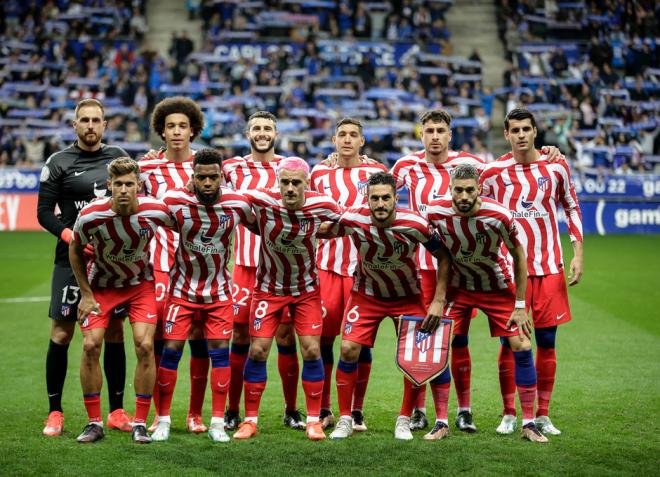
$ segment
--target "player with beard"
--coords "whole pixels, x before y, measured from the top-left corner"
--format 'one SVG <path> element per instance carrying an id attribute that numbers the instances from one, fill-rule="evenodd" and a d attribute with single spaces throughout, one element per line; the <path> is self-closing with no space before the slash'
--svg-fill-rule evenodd
<path id="1" fill-rule="evenodd" d="M 40 225 L 58 238 L 55 254 L 55 264 L 52 278 L 49 314 L 52 320 L 49 345 L 46 360 L 46 383 L 50 409 L 42 434 L 48 436 L 60 436 L 65 422 L 61 403 L 68 362 L 68 348 L 74 333 L 80 293 L 68 257 L 68 248 L 72 235 L 71 230 L 80 210 L 93 199 L 106 197 L 107 166 L 113 159 L 128 155 L 123 149 L 101 143 L 106 124 L 103 105 L 95 99 L 84 99 L 77 104 L 73 124 L 77 139 L 73 144 L 49 157 L 41 172 L 37 215 Z M 109 324 L 105 336 L 104 369 L 107 380 L 110 412 L 107 419 L 108 427 L 131 432 L 130 418 L 123 409 L 126 358 L 124 353 L 123 319 L 112 319 Z M 125 311 L 118 309 L 115 318 L 125 318 Z M 56 206 L 60 211 L 59 215 L 55 213 Z"/>
<path id="2" fill-rule="evenodd" d="M 230 256 L 230 243 L 236 226 L 240 223 L 249 226 L 254 223 L 254 216 L 249 204 L 243 196 L 221 185 L 221 154 L 213 149 L 204 149 L 196 153 L 193 160 L 192 192 L 185 188 L 168 191 L 163 198 L 174 218 L 179 241 L 171 277 L 171 283 L 163 334 L 166 341 L 157 377 L 160 397 L 158 407 L 158 425 L 151 438 L 156 441 L 168 440 L 170 432 L 170 408 L 177 377 L 177 370 L 186 338 L 195 315 L 199 315 L 199 320 L 204 324 L 211 360 L 212 416 L 208 435 L 213 442 L 229 442 L 229 436 L 225 433 L 223 417 L 230 378 L 229 357 L 229 340 L 231 336 L 234 312 L 229 273 L 227 267 Z"/>
<path id="3" fill-rule="evenodd" d="M 193 154 L 191 143 L 204 127 L 204 116 L 198 105 L 193 101 L 184 97 L 171 97 L 163 100 L 156 105 L 152 115 L 152 129 L 165 141 L 165 149 L 157 152 L 152 150 L 140 162 L 142 179 L 145 193 L 149 196 L 160 199 L 170 190 L 183 187 L 188 183 L 192 175 L 192 164 Z M 207 427 L 203 424 L 201 416 L 209 371 L 209 358 L 206 340 L 202 329 L 196 319 L 192 325 L 188 341 L 190 348 L 190 397 L 188 414 L 186 419 L 188 431 L 195 433 L 207 432 Z M 178 237 L 177 232 L 165 228 L 158 231 L 156 239 L 151 243 L 151 254 L 154 271 L 159 318 L 159 324 L 163 323 L 170 282 L 170 270 L 174 263 Z M 157 367 L 163 351 L 162 326 L 158 325 L 155 337 L 155 356 Z M 154 391 L 154 400 L 158 409 L 159 394 L 157 387 Z M 156 428 L 158 415 L 149 429 L 152 433 Z"/>
<path id="4" fill-rule="evenodd" d="M 321 300 L 316 269 L 316 233 L 322 222 L 335 221 L 339 218 L 339 207 L 330 197 L 307 189 L 309 181 L 309 167 L 303 159 L 289 156 L 278 164 L 278 188 L 243 191 L 255 213 L 260 234 L 262 238 L 259 250 L 259 260 L 250 315 L 250 348 L 244 371 L 245 393 L 245 419 L 234 435 L 234 439 L 250 439 L 256 435 L 259 405 L 267 380 L 266 362 L 272 345 L 272 339 L 281 320 L 285 308 L 290 310 L 303 357 L 302 384 L 306 400 L 307 418 L 306 433 L 309 440 L 322 440 L 326 437 L 319 419 L 323 381 L 323 365 L 320 355 L 320 339 L 322 324 Z"/>
<path id="5" fill-rule="evenodd" d="M 562 432 L 553 425 L 548 415 L 550 400 L 555 380 L 556 362 L 555 343 L 557 327 L 571 320 L 558 224 L 559 206 L 564 210 L 574 254 L 569 266 L 569 287 L 580 282 L 583 270 L 582 231 L 581 212 L 572 182 L 568 166 L 565 162 L 551 163 L 543 152 L 534 149 L 534 142 L 537 132 L 535 118 L 528 110 L 514 108 L 505 119 L 505 136 L 513 150 L 486 167 L 481 177 L 485 195 L 490 196 L 507 206 L 516 218 L 521 241 L 526 248 L 528 275 L 526 305 L 532 310 L 537 348 L 536 368 L 538 375 L 538 388 L 536 424 L 541 432 L 557 436 Z M 517 425 L 515 405 L 514 358 L 508 343 L 503 340 L 499 358 L 500 382 L 504 407 L 502 422 L 497 429 L 497 433 L 506 434 L 513 433 Z"/>
<path id="6" fill-rule="evenodd" d="M 358 259 L 357 249 L 349 237 L 339 237 L 320 241 L 317 256 L 317 261 L 324 316 L 321 349 L 325 377 L 320 418 L 325 428 L 334 425 L 334 416 L 331 410 L 330 399 L 334 359 L 333 348 L 335 339 L 340 333 L 341 323 L 353 284 L 353 277 Z M 311 189 L 328 195 L 344 207 L 357 207 L 366 203 L 367 180 L 375 172 L 388 172 L 384 165 L 360 155 L 360 149 L 365 143 L 362 125 L 358 119 L 344 118 L 337 122 L 335 133 L 332 139 L 336 149 L 337 159 L 335 164 L 321 163 L 313 167 L 311 175 Z M 352 407 L 353 431 L 367 431 L 364 421 L 363 406 L 372 362 L 371 349 L 365 346 L 361 350 L 358 362 L 358 375 Z"/>
<path id="7" fill-rule="evenodd" d="M 523 416 L 522 437 L 534 442 L 547 442 L 547 438 L 537 429 L 534 420 L 534 406 L 537 380 L 530 340 L 531 323 L 525 311 L 526 300 L 527 268 L 524 248 L 520 242 L 515 221 L 510 211 L 500 203 L 488 198 L 480 198 L 479 172 L 475 167 L 466 164 L 455 167 L 451 180 L 451 197 L 434 201 L 427 206 L 427 217 L 444 241 L 453 259 L 451 281 L 448 276 L 438 277 L 439 289 L 447 289 L 445 315 L 455 322 L 454 328 L 456 334 L 467 336 L 473 309 L 478 308 L 488 316 L 491 336 L 503 337 L 508 343 L 513 352 L 515 361 L 515 383 L 517 387 Z M 424 437 L 440 439 L 448 434 L 446 417 L 438 416 L 434 429 Z M 434 394 L 436 408 L 446 413 L 449 393 Z M 513 274 L 510 263 L 513 258 Z"/>
<path id="8" fill-rule="evenodd" d="M 345 439 L 353 434 L 352 402 L 358 375 L 358 360 L 362 347 L 373 347 L 380 322 L 388 316 L 395 319 L 401 315 L 427 316 L 421 328 L 428 330 L 437 328 L 443 304 L 433 299 L 427 314 L 421 296 L 416 261 L 417 247 L 421 244 L 439 258 L 439 274 L 448 273 L 449 261 L 438 237 L 431 230 L 428 222 L 417 213 L 397 206 L 396 184 L 393 176 L 385 172 L 378 172 L 369 176 L 367 190 L 368 204 L 348 210 L 342 214 L 337 224 L 329 230 L 332 236 L 349 236 L 358 251 L 359 261 L 352 290 L 344 312 L 342 331 L 341 356 L 337 366 L 336 379 L 340 416 L 334 431 L 330 435 L 330 439 Z M 410 417 L 419 389 L 415 390 L 410 380 L 404 377 L 404 395 L 401 411 L 395 425 L 395 439 L 408 440 L 413 438 L 410 429 Z"/>
<path id="9" fill-rule="evenodd" d="M 119 306 L 127 308 L 132 329 L 137 360 L 134 381 L 136 397 L 136 413 L 133 421 L 132 440 L 141 444 L 151 442 L 145 424 L 151 401 L 155 378 L 153 351 L 153 338 L 157 320 L 154 283 L 149 262 L 149 245 L 158 227 L 172 227 L 173 223 L 169 211 L 164 203 L 149 197 L 137 197 L 141 187 L 138 163 L 127 157 L 114 159 L 108 167 L 107 186 L 112 196 L 92 202 L 82 209 L 74 226 L 68 255 L 81 293 L 77 316 L 83 335 L 83 349 L 80 368 L 80 379 L 89 423 L 76 440 L 80 443 L 93 443 L 104 437 L 100 397 L 102 378 L 99 363 L 99 357 L 104 335 L 113 310 Z M 95 261 L 87 272 L 83 254 L 87 244 L 93 244 Z"/>
<path id="10" fill-rule="evenodd" d="M 236 429 L 240 422 L 239 409 L 241 395 L 243 387 L 243 372 L 248 354 L 250 340 L 249 329 L 250 312 L 259 258 L 260 237 L 243 228 L 240 224 L 237 229 L 234 244 L 234 265 L 232 277 L 234 302 L 238 312 L 234 319 L 233 335 L 230 354 L 231 379 L 227 412 L 225 416 L 225 423 L 228 430 Z M 265 111 L 257 111 L 249 117 L 246 129 L 246 136 L 250 143 L 251 153 L 247 156 L 228 159 L 223 164 L 223 175 L 227 185 L 237 191 L 242 192 L 259 188 L 271 188 L 277 186 L 276 166 L 283 157 L 275 154 L 274 149 L 277 133 L 277 122 L 274 115 Z M 291 318 L 287 310 L 283 310 L 284 315 L 275 335 L 278 352 L 278 370 L 281 378 L 285 403 L 284 425 L 294 429 L 305 429 L 305 424 L 297 408 L 297 399 L 299 364 Z"/>

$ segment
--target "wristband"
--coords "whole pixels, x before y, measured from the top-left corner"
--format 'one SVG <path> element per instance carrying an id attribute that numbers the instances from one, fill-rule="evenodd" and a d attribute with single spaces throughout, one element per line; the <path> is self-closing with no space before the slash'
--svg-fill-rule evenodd
<path id="1" fill-rule="evenodd" d="M 514 308 L 526 309 L 526 301 L 524 300 L 516 300 L 515 303 Z"/>

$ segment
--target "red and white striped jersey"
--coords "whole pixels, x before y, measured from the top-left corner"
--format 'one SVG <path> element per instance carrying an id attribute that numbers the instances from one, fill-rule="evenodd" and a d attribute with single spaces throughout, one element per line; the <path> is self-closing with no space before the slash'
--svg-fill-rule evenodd
<path id="1" fill-rule="evenodd" d="M 172 296 L 194 303 L 211 303 L 231 300 L 230 279 L 227 267 L 230 256 L 230 244 L 232 235 L 238 223 L 245 223 L 247 217 L 252 215 L 251 207 L 243 195 L 222 186 L 220 199 L 212 205 L 207 205 L 200 202 L 195 194 L 184 189 L 176 189 L 168 192 L 163 199 L 175 219 L 175 226 L 178 231 L 179 241 L 175 257 L 175 263 L 170 273 L 171 278 L 170 291 Z"/>
<path id="2" fill-rule="evenodd" d="M 318 164 L 312 169 L 310 185 L 311 189 L 330 196 L 342 207 L 358 207 L 367 202 L 367 185 L 369 176 L 377 172 L 388 172 L 387 168 L 382 164 L 371 161 L 365 161 L 355 167 L 342 167 L 338 166 L 332 167 L 322 164 Z M 339 237 L 334 239 L 326 239 L 320 240 L 317 255 L 317 264 L 320 269 L 333 272 L 343 276 L 353 277 L 357 262 L 357 250 L 352 241 L 347 237 Z"/>
<path id="3" fill-rule="evenodd" d="M 181 162 L 172 162 L 165 157 L 164 152 L 160 152 L 157 159 L 144 159 L 139 161 L 141 173 L 140 177 L 143 182 L 146 195 L 159 199 L 162 199 L 167 191 L 185 187 L 193 174 L 192 155 L 188 160 Z M 173 230 L 164 228 L 157 231 L 157 239 L 152 242 L 151 247 L 152 262 L 155 270 L 169 272 L 174 263 L 174 255 L 178 242 L 178 236 Z"/>
<path id="4" fill-rule="evenodd" d="M 340 215 L 339 207 L 330 197 L 313 191 L 305 191 L 305 203 L 301 210 L 288 210 L 282 203 L 280 190 L 276 189 L 261 189 L 253 191 L 243 191 L 255 213 L 261 237 L 256 283 L 258 289 L 275 295 L 296 296 L 316 290 L 318 283 L 315 257 L 316 251 L 316 240 L 315 235 L 321 223 L 327 221 L 336 222 Z"/>
<path id="5" fill-rule="evenodd" d="M 269 162 L 254 161 L 251 154 L 243 157 L 239 156 L 223 161 L 222 173 L 227 186 L 237 191 L 268 189 L 278 186 L 276 166 L 284 156 L 275 155 L 273 160 Z M 235 264 L 243 266 L 257 267 L 259 260 L 260 237 L 250 232 L 242 226 L 238 226 L 234 242 L 234 260 Z"/>
<path id="6" fill-rule="evenodd" d="M 508 251 L 520 245 L 515 221 L 510 211 L 503 205 L 489 198 L 482 198 L 481 208 L 474 216 L 464 217 L 453 210 L 451 198 L 431 202 L 427 208 L 427 216 L 429 221 L 437 230 L 453 258 L 451 284 L 456 287 L 476 291 L 489 291 L 507 289 L 513 282 L 512 259 Z"/>
<path id="7" fill-rule="evenodd" d="M 149 246 L 158 228 L 174 226 L 168 209 L 162 201 L 147 197 L 138 197 L 138 211 L 128 216 L 120 216 L 111 209 L 111 198 L 100 199 L 92 202 L 82 209 L 73 228 L 73 240 L 83 246 L 89 243 L 94 245 L 95 258 L 87 273 L 91 286 L 101 288 L 119 288 L 148 281 L 153 279 L 150 261 Z"/>
<path id="8" fill-rule="evenodd" d="M 358 250 L 360 259 L 355 278 L 353 290 L 369 296 L 391 299 L 409 297 L 420 294 L 418 269 L 415 257 L 419 244 L 428 243 L 433 234 L 428 221 L 419 214 L 408 209 L 397 208 L 395 219 L 390 227 L 380 228 L 373 225 L 370 208 L 366 205 L 359 208 L 349 209 L 342 214 L 337 230 L 339 235 L 348 235 Z"/>
<path id="9" fill-rule="evenodd" d="M 427 162 L 425 150 L 421 150 L 397 160 L 391 171 L 397 184 L 397 190 L 405 186 L 408 190 L 409 206 L 412 210 L 423 213 L 430 202 L 443 198 L 449 193 L 450 179 L 453 168 L 461 164 L 470 164 L 480 169 L 484 166 L 483 160 L 471 154 L 460 151 L 448 151 L 448 159 L 441 164 Z M 418 250 L 418 258 L 420 269 L 425 270 L 437 270 L 437 260 L 423 247 Z"/>
<path id="10" fill-rule="evenodd" d="M 509 208 L 517 222 L 520 240 L 526 250 L 527 258 L 528 274 L 534 276 L 560 273 L 563 266 L 562 250 L 558 225 L 558 205 L 562 206 L 566 215 L 571 241 L 582 241 L 582 220 L 580 208 L 571 178 L 567 162 L 563 161 L 551 163 L 547 161 L 545 156 L 530 164 L 517 163 L 510 152 L 486 166 L 481 176 L 483 187 L 483 195 L 491 197 Z"/>

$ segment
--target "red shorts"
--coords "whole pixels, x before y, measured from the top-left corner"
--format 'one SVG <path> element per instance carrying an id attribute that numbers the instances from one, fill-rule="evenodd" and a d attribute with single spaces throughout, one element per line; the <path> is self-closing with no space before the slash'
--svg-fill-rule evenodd
<path id="1" fill-rule="evenodd" d="M 449 287 L 447 294 L 447 304 L 445 310 L 445 315 L 454 321 L 454 335 L 467 335 L 469 330 L 471 315 L 475 308 L 483 311 L 488 317 L 491 336 L 514 336 L 518 334 L 517 325 L 510 329 L 505 326 L 514 310 L 515 300 L 515 292 L 512 288 L 503 290 L 486 292 L 472 291 Z"/>
<path id="2" fill-rule="evenodd" d="M 541 276 L 532 276 L 528 277 L 526 293 L 526 299 L 528 310 L 531 308 L 535 328 L 540 328 L 551 327 L 565 323 L 571 320 L 571 316 L 568 298 L 567 288 L 563 272 L 556 274 Z"/>
<path id="3" fill-rule="evenodd" d="M 207 339 L 216 340 L 229 340 L 232 336 L 234 309 L 232 301 L 209 303 L 193 303 L 171 296 L 168 301 L 166 318 L 163 324 L 163 335 L 165 340 L 180 340 L 185 341 L 188 337 L 193 320 L 199 320 L 203 322 L 205 329 L 205 335 Z"/>
<path id="4" fill-rule="evenodd" d="M 369 347 L 373 347 L 376 337 L 378 328 L 382 320 L 387 317 L 396 318 L 401 315 L 418 316 L 426 317 L 426 311 L 423 306 L 421 296 L 391 300 L 387 300 L 370 296 L 357 292 L 352 292 L 345 310 L 343 325 L 343 339 Z"/>
<path id="5" fill-rule="evenodd" d="M 98 314 L 94 312 L 90 313 L 81 324 L 81 330 L 85 331 L 93 329 L 107 329 L 115 308 L 122 307 L 126 309 L 128 313 L 130 323 L 141 322 L 157 325 L 157 314 L 154 287 L 154 282 L 150 281 L 146 281 L 139 284 L 120 288 L 93 288 L 94 299 L 99 303 L 101 313 Z"/>
<path id="6" fill-rule="evenodd" d="M 339 336 L 345 308 L 348 301 L 354 281 L 352 277 L 343 276 L 333 272 L 318 269 L 322 307 L 322 313 L 323 321 L 322 336 L 327 337 L 334 337 Z"/>
<path id="7" fill-rule="evenodd" d="M 435 290 L 437 283 L 437 270 L 420 270 L 421 286 L 420 286 L 422 294 L 423 304 L 427 310 L 432 301 L 435 294 Z M 471 318 L 475 318 L 477 315 L 477 309 L 473 309 L 471 313 Z"/>
<path id="8" fill-rule="evenodd" d="M 284 312 L 287 307 L 291 315 L 297 336 L 317 336 L 321 334 L 322 326 L 321 296 L 318 290 L 297 296 L 279 296 L 257 290 L 254 290 L 252 305 L 250 312 L 250 337 L 274 338 L 278 326 L 283 320 Z"/>
<path id="9" fill-rule="evenodd" d="M 257 267 L 235 265 L 232 274 L 232 295 L 235 308 L 239 311 L 234 316 L 234 323 L 248 325 L 250 322 L 252 299 L 252 295 L 255 290 Z M 291 324 L 293 320 L 288 309 L 284 309 L 280 322 L 282 324 Z"/>

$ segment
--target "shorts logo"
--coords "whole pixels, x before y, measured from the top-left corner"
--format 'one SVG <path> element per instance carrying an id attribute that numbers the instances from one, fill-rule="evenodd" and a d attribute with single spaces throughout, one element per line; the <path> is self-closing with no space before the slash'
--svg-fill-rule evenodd
<path id="1" fill-rule="evenodd" d="M 314 222 L 314 219 L 306 218 L 300 220 L 300 229 L 304 232 L 308 232 L 311 228 Z"/>
<path id="2" fill-rule="evenodd" d="M 148 240 L 150 237 L 151 233 L 151 229 L 148 227 L 143 227 L 139 229 L 139 236 L 141 240 Z"/>
<path id="3" fill-rule="evenodd" d="M 347 323 L 345 326 L 344 333 L 345 334 L 347 335 L 351 333 L 352 329 L 352 325 L 351 323 Z"/>
<path id="4" fill-rule="evenodd" d="M 172 332 L 174 323 L 172 322 L 166 321 L 165 324 L 165 334 L 171 334 Z"/>
<path id="5" fill-rule="evenodd" d="M 254 321 L 253 326 L 255 331 L 257 331 L 261 328 L 262 324 L 262 319 L 260 318 L 255 318 Z"/>
<path id="6" fill-rule="evenodd" d="M 232 304 L 234 316 L 237 316 L 239 314 L 240 306 L 239 304 Z"/>
<path id="7" fill-rule="evenodd" d="M 366 196 L 367 192 L 368 181 L 364 180 L 366 181 L 359 181 L 357 184 L 357 188 L 359 193 L 364 196 L 365 194 Z"/>
<path id="8" fill-rule="evenodd" d="M 550 185 L 550 178 L 545 176 L 544 176 L 537 178 L 537 184 L 540 190 L 543 191 L 547 191 Z"/>
<path id="9" fill-rule="evenodd" d="M 81 325 L 83 328 L 88 326 L 89 324 L 89 317 L 85 317 Z"/>
<path id="10" fill-rule="evenodd" d="M 71 305 L 62 305 L 61 308 L 61 315 L 64 317 L 70 316 L 69 315 L 71 311 Z"/>

